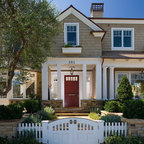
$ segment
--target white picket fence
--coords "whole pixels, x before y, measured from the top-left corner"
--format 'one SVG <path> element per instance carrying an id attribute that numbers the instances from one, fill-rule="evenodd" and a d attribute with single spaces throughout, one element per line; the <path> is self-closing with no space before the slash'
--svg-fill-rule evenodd
<path id="1" fill-rule="evenodd" d="M 42 128 L 42 124 L 40 123 L 28 123 L 30 124 L 24 123 L 19 123 L 18 130 L 18 134 L 20 135 L 24 135 L 24 132 L 27 131 L 32 131 L 33 132 L 36 139 L 40 142 L 42 142 L 42 137 L 43 139 L 42 135 L 43 131 Z"/>
<path id="2" fill-rule="evenodd" d="M 113 135 L 122 136 L 120 135 L 127 136 L 127 123 L 120 122 L 122 123 L 118 122 L 114 122 L 116 123 L 104 123 L 104 137 L 105 139 Z"/>
<path id="3" fill-rule="evenodd" d="M 71 144 L 76 143 L 74 144 L 79 144 L 83 143 L 83 144 L 87 143 L 92 144 L 98 144 L 103 143 L 106 138 L 111 136 L 114 135 L 121 135 L 126 136 L 127 134 L 127 123 L 122 123 L 124 122 L 118 123 L 104 123 L 104 121 L 93 121 L 85 119 L 73 118 L 69 118 L 67 119 L 56 120 L 56 121 L 50 123 L 47 121 L 42 121 L 42 123 L 36 123 L 28 124 L 20 123 L 18 129 L 18 133 L 22 135 L 25 133 L 23 132 L 27 130 L 29 131 L 33 131 L 35 135 L 37 140 L 40 142 L 50 144 Z"/>

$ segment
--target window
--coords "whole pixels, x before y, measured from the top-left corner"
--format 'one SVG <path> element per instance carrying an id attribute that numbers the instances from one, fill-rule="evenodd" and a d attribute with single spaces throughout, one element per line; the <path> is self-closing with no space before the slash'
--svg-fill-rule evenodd
<path id="1" fill-rule="evenodd" d="M 132 28 L 112 28 L 112 50 L 134 50 L 134 29 Z"/>
<path id="2" fill-rule="evenodd" d="M 141 77 L 143 76 L 139 73 L 141 72 L 134 72 L 130 71 L 132 72 L 116 72 L 116 92 L 115 90 L 116 95 L 118 94 L 116 93 L 117 89 L 122 77 L 125 75 L 127 76 L 130 82 L 132 87 L 132 91 L 135 98 L 139 98 L 140 97 L 141 99 L 142 95 L 143 91 L 144 93 L 144 77 Z"/>
<path id="3" fill-rule="evenodd" d="M 13 92 L 13 98 L 30 98 L 28 97 L 32 94 L 36 94 L 36 74 L 35 72 L 31 72 L 27 73 L 26 78 L 26 79 L 23 83 L 20 78 L 20 81 L 19 78 L 17 76 L 21 74 L 19 73 L 21 72 L 17 71 L 16 70 L 15 75 L 13 79 L 13 84 L 12 82 L 13 86 L 12 88 Z"/>
<path id="4" fill-rule="evenodd" d="M 65 44 L 69 44 L 73 46 L 79 45 L 79 24 L 77 23 L 65 23 L 64 26 L 64 42 Z"/>

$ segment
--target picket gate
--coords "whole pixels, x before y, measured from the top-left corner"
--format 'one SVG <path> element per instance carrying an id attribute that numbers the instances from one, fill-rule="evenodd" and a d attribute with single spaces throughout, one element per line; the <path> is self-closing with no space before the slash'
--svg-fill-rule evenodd
<path id="1" fill-rule="evenodd" d="M 20 123 L 18 127 L 18 133 L 22 135 L 26 130 L 34 132 L 36 139 L 44 144 L 99 144 L 103 143 L 106 138 L 112 135 L 121 135 L 126 136 L 127 134 L 127 124 L 122 122 L 123 123 L 104 123 L 104 121 L 100 120 L 95 121 L 86 119 L 78 118 L 65 118 L 67 119 L 62 119 L 51 122 L 47 121 L 42 121 L 42 123 L 36 123 L 28 124 Z"/>

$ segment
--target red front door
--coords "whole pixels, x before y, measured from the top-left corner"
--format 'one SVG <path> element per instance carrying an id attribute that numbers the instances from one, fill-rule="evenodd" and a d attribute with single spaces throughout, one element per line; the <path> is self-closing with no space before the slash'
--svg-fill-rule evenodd
<path id="1" fill-rule="evenodd" d="M 79 76 L 77 75 L 65 75 L 64 80 L 65 78 L 65 107 L 79 107 Z"/>

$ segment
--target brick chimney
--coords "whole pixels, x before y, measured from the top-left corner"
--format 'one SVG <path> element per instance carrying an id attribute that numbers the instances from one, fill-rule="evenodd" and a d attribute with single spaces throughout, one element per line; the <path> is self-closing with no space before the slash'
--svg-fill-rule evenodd
<path id="1" fill-rule="evenodd" d="M 103 17 L 104 7 L 104 3 L 92 3 L 91 6 L 91 17 L 94 17 L 99 18 Z"/>

